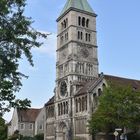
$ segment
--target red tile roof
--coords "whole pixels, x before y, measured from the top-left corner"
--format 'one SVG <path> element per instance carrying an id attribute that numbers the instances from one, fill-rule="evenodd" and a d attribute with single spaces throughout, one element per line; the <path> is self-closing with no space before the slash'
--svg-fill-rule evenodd
<path id="1" fill-rule="evenodd" d="M 36 119 L 41 110 L 42 109 L 27 108 L 29 109 L 17 109 L 18 116 L 19 120 L 19 122 L 35 122 Z"/>

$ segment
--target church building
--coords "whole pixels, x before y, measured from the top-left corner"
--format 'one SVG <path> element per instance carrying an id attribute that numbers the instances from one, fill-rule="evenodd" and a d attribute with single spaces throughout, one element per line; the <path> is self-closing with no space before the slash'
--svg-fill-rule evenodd
<path id="1" fill-rule="evenodd" d="M 98 102 L 98 98 L 102 93 L 103 87 L 106 86 L 108 81 L 114 81 L 121 84 L 130 84 L 136 87 L 140 87 L 140 81 L 133 80 L 129 79 L 101 74 L 99 74 L 99 70 L 98 53 L 96 23 L 96 18 L 97 16 L 89 4 L 87 0 L 67 0 L 67 1 L 60 15 L 57 19 L 57 47 L 56 54 L 57 52 L 56 69 L 56 84 L 54 94 L 52 98 L 45 104 L 46 113 L 45 126 L 45 140 L 92 140 L 92 138 L 89 134 L 87 125 L 92 113 L 94 112 L 97 106 Z"/>

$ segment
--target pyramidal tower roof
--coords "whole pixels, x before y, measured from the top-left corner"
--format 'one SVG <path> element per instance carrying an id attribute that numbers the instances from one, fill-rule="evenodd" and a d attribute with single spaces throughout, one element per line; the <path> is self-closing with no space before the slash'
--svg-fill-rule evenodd
<path id="1" fill-rule="evenodd" d="M 93 10 L 89 4 L 87 0 L 67 0 L 67 1 L 59 17 L 63 16 L 63 15 L 71 9 L 77 10 L 83 12 L 87 12 L 87 13 L 96 15 Z"/>

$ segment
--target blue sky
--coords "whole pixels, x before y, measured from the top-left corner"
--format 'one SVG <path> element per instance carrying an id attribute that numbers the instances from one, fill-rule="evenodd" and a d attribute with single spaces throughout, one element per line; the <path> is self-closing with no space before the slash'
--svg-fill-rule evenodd
<path id="1" fill-rule="evenodd" d="M 119 76 L 136 79 L 140 79 L 140 25 L 140 0 L 88 0 L 91 6 L 98 16 L 97 19 L 97 35 L 98 45 L 99 67 L 99 71 L 107 74 Z M 66 1 L 67 0 L 27 0 L 27 4 L 25 14 L 30 17 L 35 21 L 33 24 L 34 28 L 40 31 L 45 32 L 49 32 L 52 34 L 46 39 L 48 40 L 44 40 L 44 45 L 39 49 L 33 49 L 33 56 L 35 66 L 32 68 L 24 58 L 21 62 L 20 69 L 24 74 L 29 75 L 29 79 L 23 79 L 23 86 L 21 90 L 17 95 L 18 97 L 23 98 L 29 98 L 32 102 L 32 107 L 41 107 L 53 96 L 53 92 L 55 85 L 55 58 L 56 40 L 57 28 L 56 19 L 61 11 Z M 9 121 L 11 117 L 11 113 L 4 116 Z"/>

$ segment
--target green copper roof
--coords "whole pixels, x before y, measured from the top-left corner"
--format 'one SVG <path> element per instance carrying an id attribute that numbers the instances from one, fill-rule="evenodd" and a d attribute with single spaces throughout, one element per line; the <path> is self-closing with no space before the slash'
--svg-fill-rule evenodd
<path id="1" fill-rule="evenodd" d="M 67 2 L 64 7 L 60 15 L 60 16 L 64 14 L 65 12 L 71 8 L 72 8 L 84 11 L 85 12 L 94 13 L 94 12 L 89 4 L 87 0 L 67 0 Z"/>

